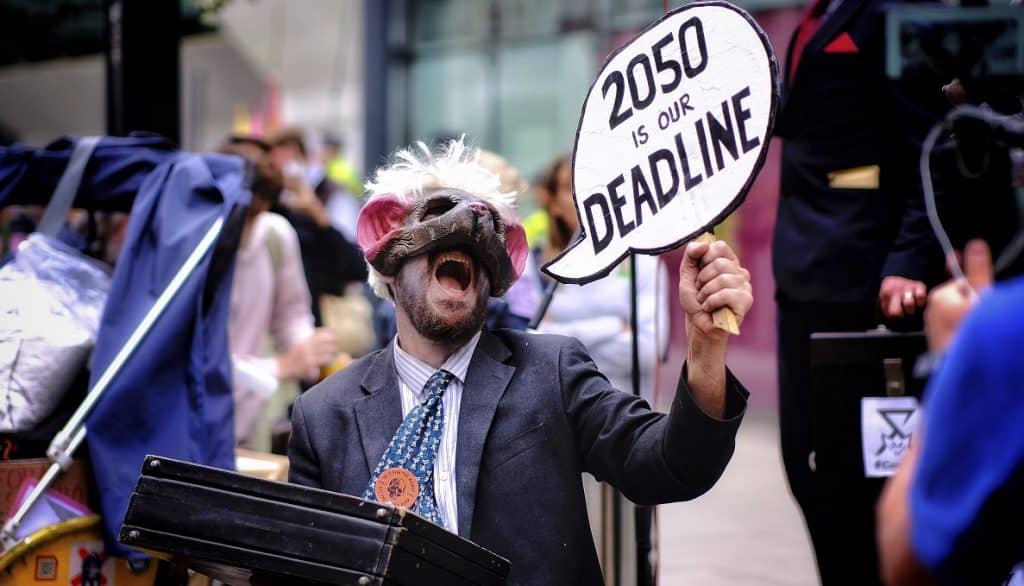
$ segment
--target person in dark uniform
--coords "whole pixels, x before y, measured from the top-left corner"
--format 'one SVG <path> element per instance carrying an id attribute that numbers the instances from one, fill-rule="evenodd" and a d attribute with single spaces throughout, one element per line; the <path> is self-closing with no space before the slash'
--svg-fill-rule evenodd
<path id="1" fill-rule="evenodd" d="M 937 82 L 914 79 L 888 80 L 884 67 L 884 9 L 899 2 L 880 1 L 816 0 L 808 8 L 788 47 L 783 99 L 775 131 L 783 140 L 780 198 L 773 241 L 773 269 L 776 281 L 780 425 L 783 459 L 790 488 L 801 509 L 812 540 L 823 584 L 845 582 L 849 577 L 850 563 L 863 568 L 869 584 L 877 579 L 870 536 L 862 546 L 867 559 L 851 562 L 859 554 L 848 547 L 840 552 L 835 541 L 845 537 L 830 527 L 820 504 L 831 497 L 817 493 L 814 476 L 813 416 L 810 383 L 809 335 L 814 332 L 868 330 L 880 319 L 918 318 L 928 287 L 943 277 L 942 254 L 928 224 L 917 171 L 920 142 L 945 106 Z"/>

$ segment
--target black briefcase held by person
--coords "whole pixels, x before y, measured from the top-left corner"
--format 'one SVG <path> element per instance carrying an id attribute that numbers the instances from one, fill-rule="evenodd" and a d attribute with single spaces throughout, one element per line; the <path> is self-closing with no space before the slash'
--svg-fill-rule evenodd
<path id="1" fill-rule="evenodd" d="M 832 538 L 822 546 L 831 563 L 844 568 L 847 582 L 862 585 L 880 584 L 875 537 L 875 505 L 886 478 L 894 472 L 913 439 L 918 419 L 918 402 L 926 380 L 914 373 L 919 359 L 926 351 L 925 337 L 921 332 L 906 333 L 883 330 L 813 333 L 810 342 L 815 451 L 808 462 L 815 472 L 816 487 L 823 518 L 832 531 Z"/>
<path id="2" fill-rule="evenodd" d="M 505 585 L 510 562 L 403 509 L 328 491 L 254 478 L 218 469 L 155 456 L 147 456 L 120 533 L 122 543 L 173 560 L 228 584 L 336 584 L 369 585 L 470 584 Z"/>

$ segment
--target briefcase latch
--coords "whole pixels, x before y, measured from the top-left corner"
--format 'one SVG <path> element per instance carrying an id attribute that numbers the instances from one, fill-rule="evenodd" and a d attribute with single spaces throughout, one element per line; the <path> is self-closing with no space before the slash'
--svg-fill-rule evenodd
<path id="1" fill-rule="evenodd" d="M 887 396 L 903 396 L 906 390 L 905 385 L 903 363 L 902 358 L 886 358 L 882 360 L 885 380 L 885 390 Z"/>

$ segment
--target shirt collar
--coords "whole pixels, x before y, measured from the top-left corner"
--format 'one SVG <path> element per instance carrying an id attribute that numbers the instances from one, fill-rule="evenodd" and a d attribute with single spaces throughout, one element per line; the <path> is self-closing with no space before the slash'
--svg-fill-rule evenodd
<path id="1" fill-rule="evenodd" d="M 426 383 L 436 370 L 432 367 L 403 350 L 398 343 L 397 335 L 393 341 L 394 353 L 394 361 L 399 380 L 417 396 L 421 394 Z M 478 331 L 468 342 L 459 348 L 442 364 L 441 368 L 453 374 L 458 381 L 464 384 L 469 365 L 481 335 Z"/>

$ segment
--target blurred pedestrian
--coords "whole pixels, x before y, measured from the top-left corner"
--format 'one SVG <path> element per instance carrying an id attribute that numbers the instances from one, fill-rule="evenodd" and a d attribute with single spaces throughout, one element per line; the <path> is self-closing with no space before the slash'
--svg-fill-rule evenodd
<path id="1" fill-rule="evenodd" d="M 228 328 L 234 376 L 235 420 L 236 443 L 245 446 L 263 443 L 253 435 L 274 391 L 285 381 L 318 380 L 321 366 L 332 363 L 338 354 L 336 336 L 327 328 L 315 328 L 310 306 L 310 296 L 303 273 L 297 235 L 286 219 L 270 211 L 283 187 L 283 176 L 267 155 L 251 148 L 251 144 L 228 143 L 220 151 L 249 159 L 253 166 L 252 202 L 247 214 L 235 263 Z"/>
<path id="2" fill-rule="evenodd" d="M 360 200 L 332 180 L 328 178 L 325 167 L 309 157 L 303 130 L 296 128 L 286 128 L 270 136 L 271 154 L 274 161 L 285 175 L 287 192 L 283 195 L 283 203 L 290 207 L 296 207 L 319 221 L 321 212 L 315 202 L 319 202 L 330 225 L 342 233 L 349 242 L 356 242 L 356 222 L 361 205 Z M 311 199 L 310 194 L 316 197 Z"/>
<path id="3" fill-rule="evenodd" d="M 617 389 L 632 389 L 632 356 L 630 264 L 624 261 L 606 277 L 583 285 L 563 284 L 556 289 L 538 330 L 547 333 L 554 333 L 575 337 L 583 343 L 599 367 Z M 641 387 L 647 400 L 652 402 L 653 376 L 656 365 L 666 350 L 668 338 L 668 279 L 666 270 L 657 257 L 637 255 L 637 313 Z M 567 153 L 552 160 L 536 186 L 537 201 L 546 211 L 549 221 L 547 242 L 533 250 L 533 256 L 541 266 L 561 254 L 578 234 L 579 222 L 572 193 L 571 162 Z"/>
<path id="4" fill-rule="evenodd" d="M 488 303 L 488 314 L 486 325 L 489 329 L 507 328 L 519 330 L 525 330 L 536 312 L 540 302 L 541 292 L 538 268 L 533 258 L 527 258 L 526 265 L 520 278 L 513 284 L 502 298 L 491 298 Z M 502 191 L 516 194 L 517 200 L 522 198 L 529 189 L 529 184 L 522 176 L 519 170 L 498 154 L 485 150 L 480 150 L 478 163 L 493 173 L 500 179 Z"/>
<path id="5" fill-rule="evenodd" d="M 284 173 L 284 189 L 280 202 L 274 209 L 288 219 L 298 235 L 306 279 L 312 299 L 311 308 L 317 325 L 328 325 L 324 315 L 325 308 L 346 308 L 347 304 L 337 302 L 339 298 L 350 296 L 359 306 L 368 305 L 361 288 L 367 277 L 366 263 L 355 241 L 355 218 L 360 207 L 350 195 L 340 190 L 323 176 L 322 168 L 310 165 L 306 155 L 307 151 L 302 132 L 297 129 L 285 129 L 270 138 L 272 160 Z M 368 314 L 358 334 L 360 348 L 364 339 L 373 335 Z M 357 354 L 359 349 L 353 346 L 349 349 Z M 351 236 L 346 236 L 346 230 L 351 230 Z"/>
<path id="6" fill-rule="evenodd" d="M 357 170 L 344 156 L 344 143 L 339 136 L 330 133 L 324 133 L 322 140 L 322 154 L 321 159 L 328 179 L 341 186 L 357 198 L 361 198 L 363 191 L 362 180 Z"/>

